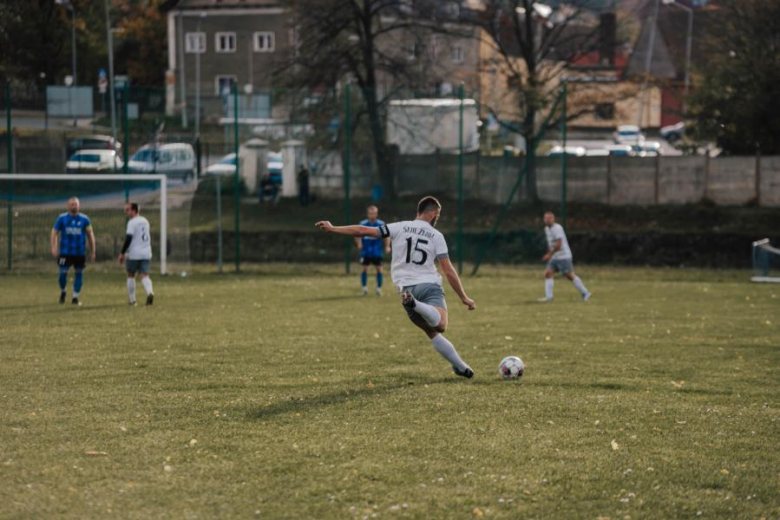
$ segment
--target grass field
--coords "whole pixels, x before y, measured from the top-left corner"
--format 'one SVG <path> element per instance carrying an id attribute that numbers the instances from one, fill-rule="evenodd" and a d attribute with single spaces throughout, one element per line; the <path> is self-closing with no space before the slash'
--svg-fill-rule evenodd
<path id="1" fill-rule="evenodd" d="M 5 518 L 508 518 L 779 518 L 780 510 L 780 287 L 750 284 L 746 272 L 587 268 L 579 272 L 595 296 L 584 305 L 568 282 L 558 281 L 553 305 L 531 303 L 543 292 L 538 268 L 491 268 L 465 285 L 480 307 L 470 314 L 450 296 L 450 338 L 478 375 L 472 380 L 457 379 L 421 333 L 410 325 L 395 296 L 359 298 L 357 278 L 341 276 L 337 267 L 268 267 L 242 275 L 155 278 L 155 308 L 126 307 L 123 275 L 116 268 L 87 271 L 82 308 L 57 305 L 56 273 L 0 275 L 0 517 Z M 521 355 L 528 369 L 521 383 L 501 381 L 496 372 L 501 357 Z"/>

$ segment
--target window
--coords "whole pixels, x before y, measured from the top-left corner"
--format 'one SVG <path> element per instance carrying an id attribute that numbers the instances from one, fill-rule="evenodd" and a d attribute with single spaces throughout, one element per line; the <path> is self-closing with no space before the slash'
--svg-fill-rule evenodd
<path id="1" fill-rule="evenodd" d="M 456 63 L 460 63 L 464 61 L 464 57 L 463 48 L 459 46 L 453 46 L 451 49 L 451 57 L 452 61 Z"/>
<path id="2" fill-rule="evenodd" d="M 417 59 L 418 53 L 418 45 L 416 42 L 412 42 L 407 49 L 407 59 L 410 61 L 414 61 Z"/>
<path id="3" fill-rule="evenodd" d="M 218 75 L 215 79 L 215 95 L 220 96 L 226 96 L 230 95 L 232 91 L 233 85 L 237 83 L 237 77 L 234 75 Z"/>
<path id="4" fill-rule="evenodd" d="M 254 32 L 254 52 L 273 52 L 275 49 L 275 32 Z"/>
<path id="5" fill-rule="evenodd" d="M 614 103 L 600 103 L 596 105 L 595 114 L 598 119 L 606 120 L 610 120 L 614 119 L 615 107 Z"/>
<path id="6" fill-rule="evenodd" d="M 201 32 L 193 32 L 185 34 L 185 51 L 188 53 L 204 53 L 206 50 L 206 38 L 205 33 Z"/>
<path id="7" fill-rule="evenodd" d="M 215 34 L 215 46 L 216 52 L 223 53 L 232 53 L 236 51 L 236 34 L 233 32 L 219 32 Z"/>
<path id="8" fill-rule="evenodd" d="M 273 52 L 275 49 L 275 32 L 255 32 L 254 35 L 254 48 L 255 52 Z"/>

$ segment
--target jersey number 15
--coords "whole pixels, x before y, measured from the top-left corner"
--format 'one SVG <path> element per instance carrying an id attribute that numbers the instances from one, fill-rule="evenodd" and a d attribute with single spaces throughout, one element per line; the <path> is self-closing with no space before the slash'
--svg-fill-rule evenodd
<path id="1" fill-rule="evenodd" d="M 406 263 L 413 263 L 417 265 L 422 265 L 426 262 L 428 257 L 428 253 L 424 250 L 419 248 L 420 244 L 427 245 L 429 242 L 423 239 L 418 239 L 413 247 L 413 237 L 406 238 L 407 246 L 406 259 Z M 413 252 L 418 252 L 422 255 L 419 261 L 413 260 Z"/>

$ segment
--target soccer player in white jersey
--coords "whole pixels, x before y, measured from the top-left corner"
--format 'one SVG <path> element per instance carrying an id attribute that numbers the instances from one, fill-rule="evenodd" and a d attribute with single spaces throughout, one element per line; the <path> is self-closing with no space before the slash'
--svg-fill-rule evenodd
<path id="1" fill-rule="evenodd" d="M 390 238 L 392 242 L 392 254 L 391 273 L 393 282 L 401 292 L 403 305 L 412 322 L 424 331 L 431 341 L 434 348 L 451 364 L 456 375 L 468 378 L 473 377 L 474 372 L 461 358 L 451 342 L 442 335 L 448 325 L 448 313 L 440 276 L 434 263 L 438 262 L 450 285 L 470 311 L 476 308 L 475 302 L 467 296 L 460 279 L 449 258 L 447 245 L 443 235 L 434 228 L 441 214 L 441 205 L 435 197 L 427 196 L 418 203 L 416 219 L 372 227 L 357 225 L 335 227 L 328 221 L 317 222 L 316 226 L 327 232 L 355 237 L 367 236 L 381 239 Z"/>
<path id="2" fill-rule="evenodd" d="M 147 296 L 146 305 L 153 305 L 154 297 L 152 282 L 149 276 L 152 253 L 149 221 L 140 215 L 140 208 L 138 204 L 133 202 L 128 202 L 125 206 L 125 214 L 128 219 L 126 237 L 122 250 L 118 258 L 120 265 L 125 263 L 127 275 L 127 288 L 130 306 L 136 306 L 136 289 L 135 278 L 138 273 Z"/>
<path id="3" fill-rule="evenodd" d="M 561 225 L 556 223 L 554 214 L 547 211 L 544 215 L 545 233 L 549 251 L 544 255 L 543 259 L 547 264 L 545 271 L 545 297 L 539 299 L 540 302 L 548 302 L 553 300 L 554 273 L 559 272 L 571 281 L 581 294 L 584 301 L 588 301 L 592 295 L 573 271 L 573 257 L 564 231 Z"/>

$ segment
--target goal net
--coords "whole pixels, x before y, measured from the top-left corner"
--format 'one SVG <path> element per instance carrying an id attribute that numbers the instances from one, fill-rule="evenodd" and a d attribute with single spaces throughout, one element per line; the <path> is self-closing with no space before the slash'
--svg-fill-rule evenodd
<path id="1" fill-rule="evenodd" d="M 190 211 L 196 185 L 167 180 L 163 174 L 0 174 L 0 264 L 3 268 L 39 270 L 53 264 L 50 247 L 50 233 L 58 215 L 67 211 L 68 200 L 74 196 L 80 198 L 80 211 L 90 218 L 95 233 L 97 262 L 115 262 L 123 246 L 126 228 L 125 201 L 137 202 L 141 208 L 141 214 L 150 221 L 153 250 L 153 268 L 162 274 L 190 270 L 189 236 Z"/>
<path id="2" fill-rule="evenodd" d="M 752 274 L 751 281 L 756 282 L 769 282 L 780 283 L 780 249 L 770 245 L 769 239 L 764 239 L 752 243 Z"/>

